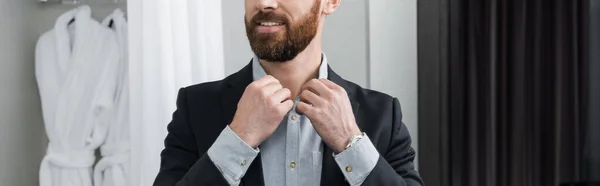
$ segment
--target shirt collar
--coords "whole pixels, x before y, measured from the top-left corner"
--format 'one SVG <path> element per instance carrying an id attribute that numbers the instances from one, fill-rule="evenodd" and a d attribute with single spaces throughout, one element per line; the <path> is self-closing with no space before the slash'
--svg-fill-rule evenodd
<path id="1" fill-rule="evenodd" d="M 254 56 L 252 60 L 253 80 L 257 80 L 267 75 L 262 66 L 258 57 Z M 321 79 L 328 78 L 328 62 L 325 54 L 323 52 L 322 54 L 322 60 L 319 69 L 318 75 L 318 79 Z"/>

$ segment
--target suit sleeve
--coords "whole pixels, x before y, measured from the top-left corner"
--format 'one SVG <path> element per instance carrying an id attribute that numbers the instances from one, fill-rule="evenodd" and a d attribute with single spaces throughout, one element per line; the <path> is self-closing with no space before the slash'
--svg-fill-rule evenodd
<path id="1" fill-rule="evenodd" d="M 187 105 L 187 101 L 186 88 L 181 88 L 178 94 L 177 103 L 177 110 L 174 112 L 173 117 L 167 128 L 168 134 L 164 142 L 165 148 L 161 154 L 161 167 L 153 185 L 156 186 L 181 186 L 204 185 L 229 185 L 227 181 L 219 170 L 211 160 L 207 153 L 199 154 L 195 141 L 196 141 L 188 120 Z"/>
<path id="2" fill-rule="evenodd" d="M 393 103 L 392 135 L 390 141 L 387 152 L 380 155 L 376 165 L 362 184 L 368 186 L 374 185 L 381 186 L 419 186 L 424 184 L 416 170 L 415 171 L 413 161 L 415 157 L 415 153 L 411 146 L 411 138 L 408 130 L 402 121 L 402 114 L 399 102 L 395 97 Z"/>

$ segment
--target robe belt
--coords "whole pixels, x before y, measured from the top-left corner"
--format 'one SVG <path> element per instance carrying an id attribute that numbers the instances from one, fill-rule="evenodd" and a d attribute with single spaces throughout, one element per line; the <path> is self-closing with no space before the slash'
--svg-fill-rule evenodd
<path id="1" fill-rule="evenodd" d="M 47 152 L 42 161 L 47 162 L 53 165 L 64 168 L 88 168 L 94 166 L 95 159 L 94 150 L 85 149 L 83 150 L 68 150 L 59 152 L 55 150 L 50 147 L 49 146 Z"/>
<path id="2" fill-rule="evenodd" d="M 103 175 L 110 169 L 111 174 L 112 182 L 115 186 L 124 186 L 128 184 L 125 177 L 129 174 L 124 172 L 124 168 L 126 171 L 129 165 L 123 165 L 129 161 L 130 157 L 129 142 L 119 142 L 121 143 L 110 144 L 106 144 L 102 146 L 100 150 L 102 155 L 102 159 L 97 163 L 94 169 L 94 186 L 103 186 L 105 180 Z"/>
<path id="3" fill-rule="evenodd" d="M 86 150 L 76 150 L 58 151 L 54 149 L 49 146 L 47 152 L 42 161 L 40 167 L 39 177 L 40 181 L 40 186 L 51 186 L 53 181 L 51 170 L 52 169 L 50 165 L 54 165 L 56 167 L 60 169 L 66 168 L 67 169 L 73 169 L 88 168 L 92 167 L 95 161 L 94 150 L 84 149 Z"/>

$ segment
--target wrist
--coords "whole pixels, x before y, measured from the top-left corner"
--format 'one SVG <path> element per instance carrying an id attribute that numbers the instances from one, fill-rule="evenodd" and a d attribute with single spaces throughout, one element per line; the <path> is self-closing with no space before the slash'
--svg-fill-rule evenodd
<path id="1" fill-rule="evenodd" d="M 335 147 L 332 148 L 333 151 L 334 149 L 335 154 L 338 154 L 347 149 L 347 148 L 353 142 L 352 139 L 356 136 L 362 136 L 363 134 L 360 130 L 356 130 L 354 131 L 349 133 L 340 139 L 338 143 L 336 143 Z"/>
<path id="2" fill-rule="evenodd" d="M 242 129 L 233 123 L 229 126 L 233 132 L 234 133 L 245 143 L 251 147 L 255 149 L 257 148 L 260 143 L 259 141 L 254 139 L 248 132 L 246 132 Z"/>

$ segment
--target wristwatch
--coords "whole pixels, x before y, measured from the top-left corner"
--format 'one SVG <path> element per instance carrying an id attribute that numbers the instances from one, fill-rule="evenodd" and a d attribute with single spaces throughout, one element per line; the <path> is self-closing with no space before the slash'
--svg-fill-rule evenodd
<path id="1" fill-rule="evenodd" d="M 351 136 L 349 140 L 349 144 L 344 148 L 347 149 L 354 145 L 357 142 L 364 137 L 365 133 L 364 135 L 364 132 L 358 135 Z"/>

